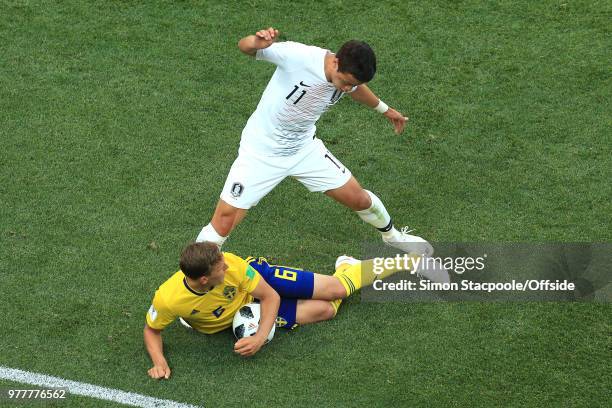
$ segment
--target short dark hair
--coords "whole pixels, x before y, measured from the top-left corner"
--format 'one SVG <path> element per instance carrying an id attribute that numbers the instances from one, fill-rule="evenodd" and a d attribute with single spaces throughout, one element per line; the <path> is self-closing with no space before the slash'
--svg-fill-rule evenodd
<path id="1" fill-rule="evenodd" d="M 192 279 L 197 279 L 203 276 L 209 276 L 214 266 L 222 259 L 222 255 L 217 244 L 210 242 L 196 242 L 188 245 L 181 253 L 179 265 L 182 272 L 188 277 Z"/>
<path id="2" fill-rule="evenodd" d="M 336 56 L 338 59 L 338 71 L 344 73 L 351 73 L 359 82 L 368 82 L 373 78 L 376 71 L 376 58 L 373 50 L 368 44 L 362 41 L 354 40 L 350 40 L 342 45 Z"/>

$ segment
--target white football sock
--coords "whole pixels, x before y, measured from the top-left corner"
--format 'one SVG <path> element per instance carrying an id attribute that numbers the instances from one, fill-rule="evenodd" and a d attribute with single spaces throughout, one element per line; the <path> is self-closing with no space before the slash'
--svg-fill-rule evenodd
<path id="1" fill-rule="evenodd" d="M 202 242 L 206 241 L 208 242 L 212 242 L 216 244 L 221 248 L 227 237 L 220 236 L 210 223 L 204 227 L 196 238 L 196 242 Z"/>
<path id="2" fill-rule="evenodd" d="M 370 196 L 372 203 L 371 207 L 365 210 L 357 211 L 356 212 L 362 220 L 372 225 L 380 231 L 383 237 L 390 236 L 397 232 L 393 226 L 390 216 L 382 202 L 375 194 L 367 190 L 365 190 Z"/>
<path id="3" fill-rule="evenodd" d="M 393 237 L 400 235 L 401 235 L 400 231 L 398 231 L 394 226 L 390 226 L 392 227 L 387 231 L 380 231 L 382 236 L 383 240 L 388 241 L 393 241 Z"/>

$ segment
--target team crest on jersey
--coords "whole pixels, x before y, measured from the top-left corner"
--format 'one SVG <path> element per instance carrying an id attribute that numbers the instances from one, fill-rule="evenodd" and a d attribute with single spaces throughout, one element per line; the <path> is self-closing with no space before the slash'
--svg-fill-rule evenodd
<path id="1" fill-rule="evenodd" d="M 236 294 L 237 288 L 233 286 L 225 286 L 223 293 L 224 297 L 225 297 L 229 300 L 233 300 Z"/>
<path id="2" fill-rule="evenodd" d="M 237 182 L 234 182 L 231 189 L 231 195 L 235 198 L 239 197 L 243 192 L 244 191 L 244 187 L 241 183 Z"/>

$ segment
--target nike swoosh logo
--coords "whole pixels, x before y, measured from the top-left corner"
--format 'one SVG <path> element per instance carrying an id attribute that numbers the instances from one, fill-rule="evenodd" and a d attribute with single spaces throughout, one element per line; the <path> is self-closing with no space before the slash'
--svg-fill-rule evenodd
<path id="1" fill-rule="evenodd" d="M 304 81 L 300 81 L 300 85 L 306 87 L 312 87 L 309 85 L 307 85 L 302 82 Z"/>

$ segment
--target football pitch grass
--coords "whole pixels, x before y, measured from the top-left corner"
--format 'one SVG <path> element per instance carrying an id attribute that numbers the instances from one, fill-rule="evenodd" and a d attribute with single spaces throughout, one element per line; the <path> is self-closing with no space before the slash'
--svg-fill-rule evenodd
<path id="1" fill-rule="evenodd" d="M 156 288 L 176 270 L 180 251 L 208 221 L 237 150 L 242 129 L 275 67 L 240 54 L 235 44 L 241 37 L 272 25 L 288 39 L 335 49 L 352 37 L 369 42 L 377 53 L 378 72 L 370 87 L 385 101 L 411 118 L 405 133 L 397 137 L 382 116 L 345 98 L 318 122 L 318 135 L 363 184 L 381 197 L 398 225 L 406 224 L 433 242 L 611 242 L 612 187 L 610 45 L 610 1 L 308 2 L 91 2 L 2 1 L 0 5 L 0 365 L 207 407 L 238 406 L 372 406 L 377 407 L 610 406 L 611 306 L 603 303 L 367 303 L 354 296 L 343 303 L 336 320 L 283 332 L 251 359 L 240 358 L 232 353 L 233 337 L 228 331 L 210 337 L 186 331 L 176 323 L 164 332 L 165 352 L 174 373 L 170 381 L 153 381 L 145 373 L 151 365 L 141 340 L 144 317 Z M 377 234 L 354 214 L 320 194 L 311 194 L 295 180 L 286 180 L 254 208 L 223 248 L 244 257 L 252 255 L 329 274 L 338 254 L 359 255 L 364 242 L 377 240 Z M 108 402 L 72 396 L 55 407 L 115 406 Z M 0 388 L 18 385 L 0 380 Z"/>

